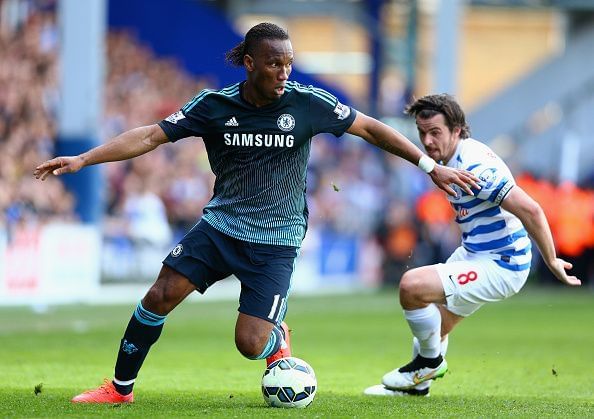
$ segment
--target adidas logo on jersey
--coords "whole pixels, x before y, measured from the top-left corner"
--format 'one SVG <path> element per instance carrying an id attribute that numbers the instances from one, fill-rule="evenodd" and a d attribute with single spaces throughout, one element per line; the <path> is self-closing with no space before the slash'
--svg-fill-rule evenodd
<path id="1" fill-rule="evenodd" d="M 234 116 L 228 120 L 225 124 L 225 126 L 231 126 L 235 127 L 239 126 L 239 125 L 235 117 Z"/>

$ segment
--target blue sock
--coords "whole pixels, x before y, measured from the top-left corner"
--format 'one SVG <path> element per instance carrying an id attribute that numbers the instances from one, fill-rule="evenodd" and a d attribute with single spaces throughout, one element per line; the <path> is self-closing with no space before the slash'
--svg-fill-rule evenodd
<path id="1" fill-rule="evenodd" d="M 261 354 L 255 357 L 249 357 L 249 359 L 257 360 L 260 359 L 264 359 L 271 355 L 275 354 L 280 348 L 284 338 L 284 334 L 282 328 L 278 325 L 274 325 L 268 340 Z"/>
<path id="2" fill-rule="evenodd" d="M 161 316 L 150 312 L 142 307 L 142 303 L 139 303 L 129 322 L 126 330 L 120 344 L 115 369 L 115 374 L 113 382 L 115 387 L 118 392 L 125 395 L 131 392 L 136 378 L 141 367 L 151 347 L 158 339 L 162 331 L 166 316 Z"/>

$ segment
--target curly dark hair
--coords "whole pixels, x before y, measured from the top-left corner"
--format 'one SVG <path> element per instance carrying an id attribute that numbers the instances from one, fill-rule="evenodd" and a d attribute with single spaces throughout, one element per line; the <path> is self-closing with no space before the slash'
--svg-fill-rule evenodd
<path id="1" fill-rule="evenodd" d="M 456 127 L 461 128 L 460 138 L 466 138 L 470 137 L 470 128 L 466 122 L 464 112 L 453 96 L 443 93 L 444 94 L 427 95 L 416 100 L 405 108 L 405 113 L 416 118 L 417 116 L 424 120 L 432 117 L 439 113 L 443 114 L 445 119 L 446 124 L 451 132 Z"/>
<path id="2" fill-rule="evenodd" d="M 260 42 L 265 39 L 274 40 L 288 40 L 289 36 L 287 32 L 276 24 L 265 22 L 254 26 L 247 32 L 243 41 L 242 41 L 232 49 L 226 53 L 225 57 L 227 62 L 234 66 L 240 67 L 243 66 L 243 57 L 247 54 L 253 55 Z"/>

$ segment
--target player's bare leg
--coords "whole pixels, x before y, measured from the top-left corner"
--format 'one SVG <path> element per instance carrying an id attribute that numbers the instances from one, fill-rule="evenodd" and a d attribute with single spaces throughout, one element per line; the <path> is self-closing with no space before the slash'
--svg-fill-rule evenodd
<path id="1" fill-rule="evenodd" d="M 282 322 L 280 326 L 254 316 L 240 313 L 236 322 L 235 335 L 235 342 L 238 350 L 246 357 L 250 359 L 262 359 L 266 358 L 268 365 L 278 359 L 285 357 L 291 356 L 289 333 L 286 323 Z"/>
<path id="2" fill-rule="evenodd" d="M 381 382 L 388 388 L 394 390 L 405 390 L 412 389 L 424 382 L 442 377 L 447 371 L 447 363 L 441 354 L 441 338 L 442 318 L 438 306 L 446 302 L 442 283 L 435 266 L 427 266 L 408 271 L 403 276 L 400 282 L 400 300 L 405 316 L 413 334 L 419 341 L 419 354 L 409 363 L 384 375 Z"/>
<path id="3" fill-rule="evenodd" d="M 441 331 L 442 349 L 443 353 L 443 342 L 458 323 L 464 319 L 464 317 L 455 314 L 449 311 L 444 305 L 438 304 L 437 306 L 440 312 L 441 318 Z"/>
<path id="4" fill-rule="evenodd" d="M 121 341 L 118 353 L 113 381 L 106 380 L 104 384 L 97 389 L 87 391 L 73 398 L 72 403 L 127 403 L 133 401 L 132 389 L 138 373 L 151 347 L 158 339 L 161 333 L 167 314 L 172 310 L 194 290 L 195 286 L 184 276 L 165 265 L 164 264 L 156 281 L 138 305 L 128 324 L 127 328 Z"/>

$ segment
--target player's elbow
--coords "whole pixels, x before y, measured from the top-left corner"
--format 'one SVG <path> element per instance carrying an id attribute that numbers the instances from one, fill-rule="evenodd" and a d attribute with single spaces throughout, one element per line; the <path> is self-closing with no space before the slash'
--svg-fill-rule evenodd
<path id="1" fill-rule="evenodd" d="M 520 213 L 516 214 L 521 221 L 523 225 L 527 227 L 536 223 L 539 223 L 546 219 L 544 212 L 539 204 L 531 199 L 522 205 Z"/>
<path id="2" fill-rule="evenodd" d="M 156 124 L 155 124 L 139 128 L 142 130 L 141 137 L 142 135 L 142 142 L 150 151 L 156 148 L 160 145 L 168 141 L 168 139 L 166 135 L 160 126 Z"/>
<path id="3" fill-rule="evenodd" d="M 545 214 L 541 206 L 535 200 L 531 199 L 530 199 L 525 203 L 524 207 L 524 211 L 525 217 L 532 219 L 536 219 L 541 217 Z"/>

